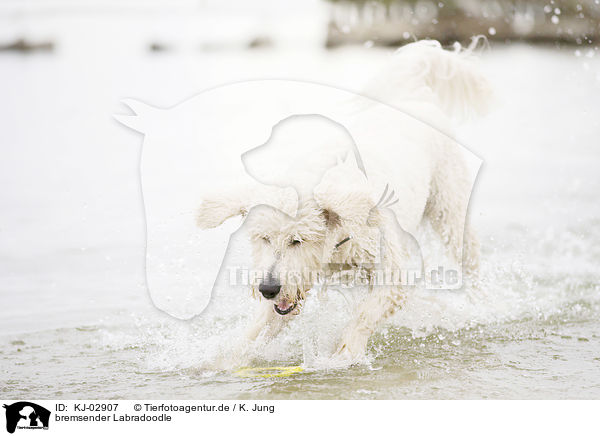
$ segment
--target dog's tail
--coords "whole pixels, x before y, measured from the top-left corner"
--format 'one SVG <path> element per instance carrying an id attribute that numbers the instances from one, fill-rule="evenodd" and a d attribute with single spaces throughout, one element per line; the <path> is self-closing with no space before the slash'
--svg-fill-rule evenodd
<path id="1" fill-rule="evenodd" d="M 486 112 L 492 100 L 491 86 L 476 64 L 476 57 L 473 53 L 482 38 L 475 38 L 469 46 L 463 48 L 457 43 L 453 50 L 444 50 L 438 41 L 424 40 L 405 45 L 394 54 L 389 65 L 367 88 L 366 93 L 371 97 L 393 105 L 400 104 L 404 101 L 424 100 L 437 104 L 448 116 L 463 120 Z"/>

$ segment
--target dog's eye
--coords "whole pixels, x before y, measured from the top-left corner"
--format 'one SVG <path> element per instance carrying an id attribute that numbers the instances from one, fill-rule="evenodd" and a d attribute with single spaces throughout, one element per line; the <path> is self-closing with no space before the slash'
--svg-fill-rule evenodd
<path id="1" fill-rule="evenodd" d="M 270 240 L 269 236 L 264 236 L 263 235 L 262 240 L 265 242 L 269 244 L 270 244 L 271 241 Z"/>
<path id="2" fill-rule="evenodd" d="M 303 242 L 301 240 L 294 238 L 290 240 L 290 245 L 293 246 L 299 245 Z"/>

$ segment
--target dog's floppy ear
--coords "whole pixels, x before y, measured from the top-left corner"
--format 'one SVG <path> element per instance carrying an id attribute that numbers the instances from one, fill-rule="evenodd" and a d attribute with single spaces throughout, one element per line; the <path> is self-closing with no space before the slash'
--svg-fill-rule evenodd
<path id="1" fill-rule="evenodd" d="M 224 192 L 208 198 L 204 198 L 197 212 L 196 224 L 203 229 L 215 228 L 219 226 L 228 219 L 237 216 L 245 216 L 248 211 L 248 206 L 242 200 L 239 195 L 236 195 L 230 192 Z"/>
<path id="2" fill-rule="evenodd" d="M 374 204 L 371 198 L 371 187 L 363 172 L 358 166 L 352 152 L 347 159 L 328 170 L 313 192 L 315 200 L 321 209 L 326 223 L 329 228 L 334 228 L 346 221 L 362 224 L 366 223 L 370 212 Z"/>
<path id="3" fill-rule="evenodd" d="M 346 186 L 341 186 L 336 189 L 330 189 L 315 196 L 317 203 L 321 208 L 323 217 L 328 228 L 332 229 L 341 225 L 345 222 L 351 222 L 357 224 L 367 224 L 369 217 L 369 213 L 374 205 L 369 193 L 364 191 L 352 191 Z"/>
<path id="4" fill-rule="evenodd" d="M 196 222 L 201 229 L 208 229 L 218 227 L 230 218 L 237 216 L 245 217 L 252 207 L 263 204 L 278 209 L 291 216 L 296 216 L 298 205 L 298 196 L 294 188 L 284 188 L 258 184 L 250 182 L 243 185 L 221 191 L 204 197 L 197 211 Z"/>
<path id="5" fill-rule="evenodd" d="M 334 228 L 340 225 L 341 223 L 341 217 L 334 211 L 330 209 L 324 208 L 326 209 L 322 209 L 322 214 L 326 224 L 328 228 Z"/>

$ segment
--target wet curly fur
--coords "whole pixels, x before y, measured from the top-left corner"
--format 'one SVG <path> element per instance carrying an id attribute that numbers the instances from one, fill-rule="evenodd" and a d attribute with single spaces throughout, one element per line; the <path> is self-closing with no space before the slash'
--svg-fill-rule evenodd
<path id="1" fill-rule="evenodd" d="M 339 270 L 360 270 L 369 275 L 375 267 L 394 270 L 401 268 L 408 255 L 406 247 L 407 233 L 416 237 L 419 225 L 426 219 L 439 235 L 449 255 L 470 274 L 476 274 L 479 256 L 477 239 L 465 221 L 471 187 L 465 162 L 458 145 L 448 137 L 453 121 L 484 110 L 491 96 L 487 82 L 475 67 L 471 48 L 446 51 L 436 41 L 420 41 L 403 47 L 392 57 L 389 67 L 365 90 L 369 96 L 389 103 L 412 115 L 392 131 L 378 120 L 377 111 L 370 107 L 359 108 L 373 142 L 359 153 L 343 130 L 310 118 L 276 126 L 269 144 L 270 150 L 276 150 L 288 160 L 273 159 L 277 166 L 266 171 L 264 161 L 260 166 L 267 173 L 278 172 L 289 178 L 298 195 L 299 201 L 288 190 L 262 186 L 243 186 L 203 199 L 198 215 L 198 224 L 203 228 L 215 227 L 232 216 L 247 214 L 244 224 L 252 241 L 254 265 L 266 274 L 261 279 L 277 280 L 280 290 L 275 297 L 266 299 L 256 291 L 259 283 L 254 284 L 255 293 L 261 300 L 262 308 L 246 335 L 251 342 L 263 332 L 267 336 L 274 335 L 289 318 L 301 311 L 301 306 L 314 284 L 314 271 L 327 278 Z M 402 285 L 372 287 L 341 339 L 337 353 L 357 360 L 363 355 L 369 338 L 380 322 L 401 307 L 407 293 Z M 368 178 L 361 163 L 362 158 L 368 163 Z M 389 204 L 380 206 L 384 196 Z M 270 184 L 267 176 L 260 182 Z"/>

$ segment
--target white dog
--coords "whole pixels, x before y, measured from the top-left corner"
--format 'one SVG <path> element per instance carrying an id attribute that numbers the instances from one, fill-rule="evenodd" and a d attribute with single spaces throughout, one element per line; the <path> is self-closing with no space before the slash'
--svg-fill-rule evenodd
<path id="1" fill-rule="evenodd" d="M 367 129 L 371 142 L 368 147 L 358 150 L 345 130 L 315 117 L 299 117 L 276 127 L 269 142 L 261 147 L 265 153 L 249 153 L 245 162 L 251 175 L 262 183 L 273 184 L 284 176 L 297 191 L 300 199 L 297 216 L 290 216 L 282 211 L 290 210 L 290 196 L 243 187 L 202 200 L 197 223 L 203 228 L 216 227 L 231 216 L 248 214 L 244 224 L 251 235 L 255 266 L 265 273 L 257 285 L 263 309 L 248 332 L 248 339 L 255 340 L 262 331 L 272 336 L 290 316 L 300 312 L 303 301 L 315 283 L 316 271 L 327 279 L 341 270 L 361 272 L 371 279 L 375 269 L 400 270 L 407 258 L 407 234 L 417 237 L 417 229 L 424 219 L 429 220 L 445 245 L 450 256 L 469 273 L 476 273 L 479 257 L 477 240 L 465 221 L 471 187 L 461 149 L 451 138 L 451 120 L 482 112 L 490 95 L 488 84 L 474 66 L 471 49 L 443 50 L 436 41 L 420 41 L 401 48 L 394 56 L 389 67 L 367 88 L 366 95 L 391 105 L 411 115 L 391 128 L 384 123 L 376 104 L 357 107 L 358 128 Z M 363 355 L 369 338 L 379 323 L 402 305 L 406 294 L 402 285 L 369 286 L 369 293 L 346 330 L 338 348 L 338 353 L 356 359 Z M 257 196 L 268 195 L 269 204 L 277 207 L 253 206 L 261 203 Z"/>

